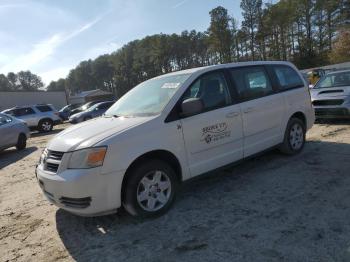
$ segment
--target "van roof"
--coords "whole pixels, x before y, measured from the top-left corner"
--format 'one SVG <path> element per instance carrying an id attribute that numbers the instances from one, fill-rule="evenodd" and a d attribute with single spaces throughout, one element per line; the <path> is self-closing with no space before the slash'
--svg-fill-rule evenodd
<path id="1" fill-rule="evenodd" d="M 210 69 L 216 69 L 232 67 L 248 66 L 261 65 L 283 64 L 286 65 L 293 66 L 293 64 L 289 62 L 285 61 L 250 61 L 248 62 L 238 62 L 223 64 L 213 65 L 188 69 L 173 72 L 163 75 L 159 76 L 159 77 L 167 75 L 168 76 L 172 75 L 185 74 L 192 74 L 199 71 L 206 71 Z"/>

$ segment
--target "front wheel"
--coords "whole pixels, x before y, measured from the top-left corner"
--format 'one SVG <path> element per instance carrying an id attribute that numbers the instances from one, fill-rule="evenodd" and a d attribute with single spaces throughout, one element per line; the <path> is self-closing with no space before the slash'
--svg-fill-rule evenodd
<path id="1" fill-rule="evenodd" d="M 174 200 L 178 185 L 178 179 L 173 169 L 169 165 L 162 161 L 158 160 L 149 160 L 151 161 L 144 162 L 132 170 L 128 176 L 125 186 L 123 201 L 123 205 L 127 212 L 134 216 L 143 217 L 147 217 L 156 216 L 165 213 L 170 207 Z"/>
<path id="2" fill-rule="evenodd" d="M 293 155 L 299 153 L 303 148 L 305 144 L 306 128 L 304 124 L 300 119 L 296 118 L 291 118 L 288 123 L 287 126 L 284 137 L 284 139 L 283 143 L 280 148 L 281 152 L 282 152 L 289 155 Z"/>
<path id="3" fill-rule="evenodd" d="M 16 146 L 17 150 L 22 150 L 26 148 L 26 143 L 27 139 L 26 135 L 22 134 L 20 134 L 18 138 L 18 140 Z"/>

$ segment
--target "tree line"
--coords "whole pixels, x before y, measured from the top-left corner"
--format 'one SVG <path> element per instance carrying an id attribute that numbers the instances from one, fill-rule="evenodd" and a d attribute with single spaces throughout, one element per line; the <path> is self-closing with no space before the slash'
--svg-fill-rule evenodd
<path id="1" fill-rule="evenodd" d="M 66 78 L 51 82 L 46 90 L 67 90 L 71 95 L 85 90 L 100 89 L 113 92 L 118 98 L 140 82 L 161 74 L 194 67 L 233 62 L 257 60 L 287 60 L 296 64 L 300 69 L 313 67 L 350 60 L 350 42 L 349 38 L 350 30 L 350 0 L 281 0 L 274 4 L 263 4 L 261 0 L 241 0 L 241 5 L 243 21 L 240 25 L 237 20 L 229 15 L 228 10 L 220 6 L 210 11 L 210 24 L 206 32 L 184 31 L 180 34 L 159 34 L 146 37 L 140 40 L 131 41 L 111 54 L 103 55 L 93 60 L 82 61 L 76 68 L 71 70 Z"/>
<path id="2" fill-rule="evenodd" d="M 44 87 L 44 85 L 40 77 L 35 74 L 34 74 L 29 71 L 21 71 L 17 73 L 15 73 L 11 72 L 6 75 L 2 74 L 0 74 L 0 91 L 37 91 L 42 88 Z"/>

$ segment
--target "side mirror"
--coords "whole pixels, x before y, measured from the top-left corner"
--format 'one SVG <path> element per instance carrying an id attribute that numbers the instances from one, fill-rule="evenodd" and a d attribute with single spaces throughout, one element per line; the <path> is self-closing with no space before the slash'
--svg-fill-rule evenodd
<path id="1" fill-rule="evenodd" d="M 190 98 L 183 101 L 181 106 L 182 112 L 182 114 L 181 115 L 186 117 L 201 113 L 203 111 L 204 107 L 204 105 L 202 99 L 198 98 Z"/>

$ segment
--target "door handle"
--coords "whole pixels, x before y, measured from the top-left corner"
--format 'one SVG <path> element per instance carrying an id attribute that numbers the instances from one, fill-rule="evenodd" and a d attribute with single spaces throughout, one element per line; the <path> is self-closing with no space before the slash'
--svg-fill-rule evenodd
<path id="1" fill-rule="evenodd" d="M 231 113 L 227 113 L 226 116 L 227 118 L 231 118 L 239 116 L 241 114 L 238 112 L 229 112 Z"/>
<path id="2" fill-rule="evenodd" d="M 254 111 L 255 109 L 252 107 L 248 107 L 250 108 L 247 108 L 242 112 L 246 113 L 250 113 Z"/>

